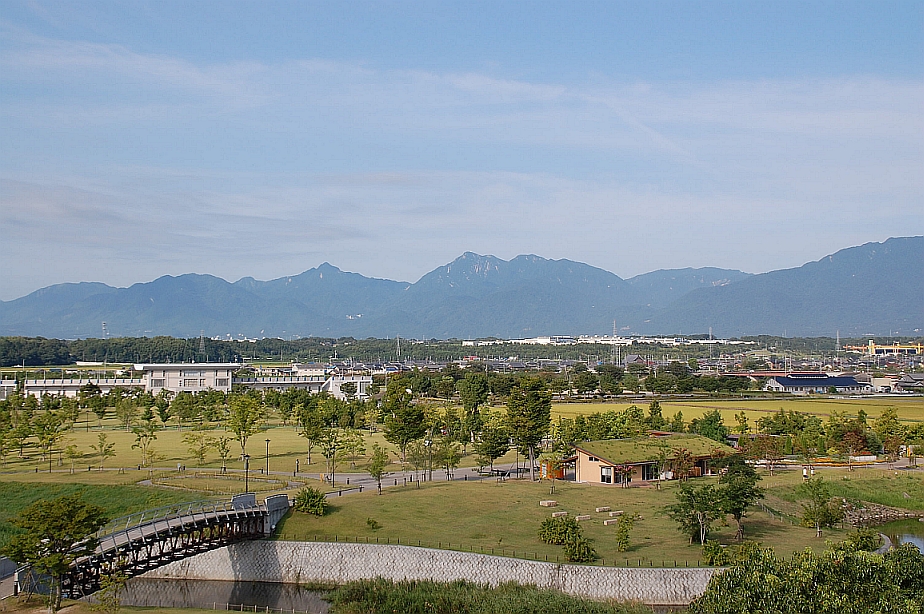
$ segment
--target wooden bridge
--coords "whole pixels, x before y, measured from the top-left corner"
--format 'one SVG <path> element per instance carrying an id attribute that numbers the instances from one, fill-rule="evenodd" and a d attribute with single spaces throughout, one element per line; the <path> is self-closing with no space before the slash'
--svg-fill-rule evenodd
<path id="1" fill-rule="evenodd" d="M 63 579 L 62 587 L 65 597 L 80 598 L 99 590 L 101 577 L 116 572 L 132 577 L 168 563 L 244 540 L 259 539 L 271 534 L 276 524 L 289 509 L 289 501 L 287 495 L 276 495 L 258 503 L 253 493 L 234 496 L 230 502 L 197 502 L 167 506 L 116 519 L 97 532 L 98 547 L 92 555 L 78 559 Z M 17 571 L 17 582 L 20 590 L 40 590 L 41 580 L 25 568 Z"/>

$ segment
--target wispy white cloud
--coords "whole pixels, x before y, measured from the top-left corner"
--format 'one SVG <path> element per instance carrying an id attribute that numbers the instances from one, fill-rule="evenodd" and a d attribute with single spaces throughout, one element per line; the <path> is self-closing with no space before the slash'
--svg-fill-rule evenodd
<path id="1" fill-rule="evenodd" d="M 924 83 L 860 77 L 834 79 L 684 83 L 544 83 L 487 74 L 374 69 L 358 63 L 300 59 L 271 64 L 255 62 L 197 63 L 178 57 L 139 53 L 123 46 L 47 39 L 0 24 L 0 66 L 6 86 L 0 91 L 3 165 L 0 199 L 5 249 L 21 266 L 0 292 L 5 300 L 52 282 L 85 278 L 88 263 L 107 262 L 104 280 L 122 284 L 167 273 L 210 272 L 227 277 L 287 275 L 325 260 L 365 274 L 411 279 L 469 249 L 509 258 L 521 252 L 583 260 L 624 275 L 670 266 L 727 266 L 756 271 L 796 265 L 847 245 L 924 231 Z M 30 262 L 35 252 L 61 259 L 55 268 Z M 811 241 L 800 233 L 776 229 L 811 226 Z"/>

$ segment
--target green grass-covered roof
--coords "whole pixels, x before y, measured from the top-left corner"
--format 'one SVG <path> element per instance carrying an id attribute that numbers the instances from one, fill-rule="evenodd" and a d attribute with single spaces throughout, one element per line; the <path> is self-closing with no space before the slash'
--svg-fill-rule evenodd
<path id="1" fill-rule="evenodd" d="M 615 464 L 625 464 L 638 463 L 657 460 L 661 447 L 666 448 L 668 460 L 674 458 L 676 449 L 685 448 L 694 457 L 711 456 L 717 449 L 727 454 L 731 454 L 735 452 L 733 448 L 706 437 L 694 434 L 675 434 L 669 436 L 603 440 L 581 442 L 575 446 L 592 455 Z"/>

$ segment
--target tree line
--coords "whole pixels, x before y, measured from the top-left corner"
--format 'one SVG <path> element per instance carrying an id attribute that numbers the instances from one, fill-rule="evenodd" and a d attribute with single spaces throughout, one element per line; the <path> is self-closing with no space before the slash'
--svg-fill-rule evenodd
<path id="1" fill-rule="evenodd" d="M 593 344 L 546 346 L 508 342 L 476 349 L 462 348 L 459 339 L 408 341 L 401 344 L 401 357 L 397 355 L 396 340 L 386 339 L 323 338 L 317 337 L 289 340 L 269 338 L 252 341 L 211 339 L 195 337 L 187 339 L 163 336 L 130 338 L 126 337 L 65 340 L 36 337 L 0 337 L 0 368 L 21 365 L 36 367 L 68 365 L 80 361 L 95 361 L 117 363 L 150 362 L 235 361 L 243 359 L 292 361 L 303 360 L 325 361 L 338 357 L 369 361 L 386 361 L 399 359 L 446 361 L 459 359 L 465 352 L 488 353 L 503 356 L 517 356 L 523 360 L 555 358 L 593 362 L 608 362 L 610 347 Z M 778 352 L 802 354 L 833 351 L 837 348 L 834 338 L 790 338 L 759 336 L 742 338 Z M 644 344 L 628 351 L 649 355 L 658 360 L 688 358 L 703 359 L 716 349 L 704 345 L 664 346 L 657 344 Z M 875 343 L 920 342 L 920 338 L 874 338 Z M 842 344 L 865 345 L 870 339 L 841 339 Z M 740 352 L 742 346 L 719 347 L 719 351 Z M 671 373 L 681 380 L 683 374 Z"/>

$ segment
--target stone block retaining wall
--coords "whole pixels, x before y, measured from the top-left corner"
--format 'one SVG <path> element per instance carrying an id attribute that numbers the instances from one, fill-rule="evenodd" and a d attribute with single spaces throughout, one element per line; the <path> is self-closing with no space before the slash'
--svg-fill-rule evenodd
<path id="1" fill-rule="evenodd" d="M 408 579 L 447 582 L 461 579 L 492 585 L 510 581 L 556 589 L 578 596 L 595 599 L 633 600 L 656 605 L 685 605 L 704 591 L 715 569 L 705 568 L 628 568 L 567 565 L 470 553 L 405 546 L 314 542 L 250 541 L 239 543 L 168 564 L 143 575 L 147 578 L 256 581 L 294 583 L 313 581 L 336 583 L 380 577 L 396 581 Z"/>

